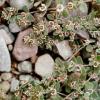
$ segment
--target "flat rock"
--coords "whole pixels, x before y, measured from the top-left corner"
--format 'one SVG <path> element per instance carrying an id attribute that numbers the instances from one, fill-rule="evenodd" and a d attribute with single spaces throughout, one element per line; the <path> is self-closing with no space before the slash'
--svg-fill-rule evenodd
<path id="1" fill-rule="evenodd" d="M 89 39 L 89 35 L 86 31 L 80 30 L 75 33 L 84 39 Z"/>
<path id="2" fill-rule="evenodd" d="M 18 64 L 18 68 L 19 72 L 26 73 L 31 73 L 32 71 L 32 63 L 28 61 L 24 61 Z"/>
<path id="3" fill-rule="evenodd" d="M 11 69 L 11 60 L 9 52 L 4 39 L 1 37 L 0 38 L 0 71 L 3 72 L 9 72 Z"/>
<path id="4" fill-rule="evenodd" d="M 0 7 L 3 6 L 6 0 L 0 0 Z"/>
<path id="5" fill-rule="evenodd" d="M 19 87 L 19 80 L 15 79 L 17 78 L 12 78 L 11 83 L 10 91 L 12 92 L 16 91 Z"/>
<path id="6" fill-rule="evenodd" d="M 9 32 L 8 28 L 4 25 L 0 25 L 0 36 L 3 37 L 6 42 L 6 44 L 12 44 L 14 41 L 14 36 Z"/>
<path id="7" fill-rule="evenodd" d="M 23 9 L 24 6 L 25 8 L 25 6 L 30 9 L 33 7 L 33 2 L 29 2 L 29 0 L 10 0 L 10 6 L 14 7 L 18 9 Z M 35 0 L 33 0 L 33 1 L 34 1 Z"/>
<path id="8" fill-rule="evenodd" d="M 79 4 L 79 7 L 71 12 L 70 11 L 69 19 L 70 17 L 81 16 L 79 17 L 87 16 L 88 12 L 88 7 L 86 3 L 84 2 L 83 2 Z"/>
<path id="9" fill-rule="evenodd" d="M 88 14 L 88 7 L 86 3 L 85 2 L 81 2 L 83 3 L 80 3 L 78 10 L 80 11 L 80 16 L 83 15 L 83 16 Z"/>
<path id="10" fill-rule="evenodd" d="M 34 56 L 35 58 L 38 50 L 38 46 L 35 45 L 30 47 L 30 46 L 24 44 L 23 40 L 24 36 L 25 36 L 31 33 L 32 31 L 32 29 L 28 29 L 24 31 L 19 33 L 17 40 L 16 40 L 13 52 L 14 57 L 19 61 L 23 61 L 30 58 Z"/>
<path id="11" fill-rule="evenodd" d="M 5 81 L 7 81 L 11 80 L 12 76 L 12 74 L 10 73 L 2 73 L 1 75 L 1 79 Z"/>
<path id="12" fill-rule="evenodd" d="M 54 70 L 54 61 L 52 57 L 48 54 L 43 54 L 45 55 L 40 56 L 37 60 L 35 64 L 35 72 L 39 75 L 43 77 L 47 77 L 51 76 Z"/>
<path id="13" fill-rule="evenodd" d="M 33 80 L 33 77 L 30 75 L 20 75 L 19 80 L 24 83 L 26 83 Z"/>
<path id="14" fill-rule="evenodd" d="M 55 44 L 56 46 L 60 56 L 65 60 L 66 60 L 70 57 L 71 57 L 73 53 L 72 52 L 71 47 L 69 45 L 68 41 L 64 40 L 65 41 L 57 42 Z"/>
<path id="15" fill-rule="evenodd" d="M 8 91 L 10 88 L 10 83 L 8 81 L 4 81 L 0 83 L 0 90 L 3 90 L 4 93 L 8 92 Z"/>

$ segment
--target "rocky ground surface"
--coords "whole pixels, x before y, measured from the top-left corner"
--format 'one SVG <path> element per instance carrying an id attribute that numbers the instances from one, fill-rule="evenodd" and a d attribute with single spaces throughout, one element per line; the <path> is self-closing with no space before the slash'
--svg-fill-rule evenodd
<path id="1" fill-rule="evenodd" d="M 47 48 L 41 49 L 39 46 L 35 45 L 31 46 L 31 47 L 27 45 L 23 42 L 23 38 L 31 33 L 32 33 L 33 29 L 29 26 L 24 28 L 17 25 L 16 22 L 10 21 L 8 25 L 4 20 L 3 21 L 0 17 L 1 22 L 0 20 L 0 90 L 4 91 L 2 92 L 2 96 L 3 95 L 7 94 L 7 98 L 4 100 L 11 100 L 11 94 L 15 92 L 19 88 L 20 84 L 26 83 L 30 81 L 34 80 L 38 78 L 41 79 L 44 77 L 48 78 L 49 77 L 51 76 L 54 71 L 55 65 L 55 58 L 58 57 L 62 58 L 66 62 L 69 58 L 69 62 L 72 56 L 73 57 L 74 52 L 72 46 L 68 40 L 56 41 L 54 42 L 54 46 L 55 48 L 53 53 L 52 51 L 45 49 Z M 25 4 L 30 10 L 33 6 L 33 3 L 29 3 L 27 0 L 0 0 L 0 11 L 2 11 L 4 7 L 9 5 L 18 9 L 19 10 L 21 10 Z M 86 4 L 83 10 L 81 7 L 81 5 L 79 8 L 72 12 L 70 14 L 68 17 L 73 16 L 78 16 L 76 15 L 85 16 L 88 14 L 88 7 Z M 84 30 L 77 30 L 77 34 L 75 34 L 81 38 L 79 39 L 88 40 L 90 39 L 90 35 Z M 35 1 L 35 2 L 34 6 L 38 6 L 41 1 L 37 2 Z M 48 32 L 52 32 L 52 28 L 48 26 Z M 98 45 L 100 45 L 100 41 L 98 39 Z M 24 100 L 29 100 L 27 99 L 21 99 Z"/>

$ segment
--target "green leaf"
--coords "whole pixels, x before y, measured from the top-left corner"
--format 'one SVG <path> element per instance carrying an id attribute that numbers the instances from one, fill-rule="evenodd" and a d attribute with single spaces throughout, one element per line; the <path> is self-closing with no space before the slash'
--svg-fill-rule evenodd
<path id="1" fill-rule="evenodd" d="M 87 93 L 84 93 L 84 98 L 85 100 L 89 100 L 90 93 L 89 92 L 85 92 Z"/>
<path id="2" fill-rule="evenodd" d="M 96 49 L 96 53 L 100 54 L 100 48 L 98 49 Z"/>
<path id="3" fill-rule="evenodd" d="M 79 64 L 83 64 L 83 61 L 80 55 L 79 57 L 78 55 L 77 60 L 78 65 Z"/>
<path id="4" fill-rule="evenodd" d="M 54 16 L 51 14 L 47 14 L 47 19 L 50 20 L 54 20 Z"/>
<path id="5" fill-rule="evenodd" d="M 67 17 L 68 15 L 67 11 L 65 10 L 64 9 L 62 13 L 63 17 Z"/>
<path id="6" fill-rule="evenodd" d="M 39 99 L 40 100 L 45 100 L 43 95 L 41 95 Z"/>
<path id="7" fill-rule="evenodd" d="M 12 95 L 11 100 L 21 100 L 21 97 L 19 96 Z"/>
<path id="8" fill-rule="evenodd" d="M 90 14 L 88 16 L 88 20 L 91 20 L 96 16 L 97 12 L 97 11 L 92 10 Z"/>
<path id="9" fill-rule="evenodd" d="M 76 69 L 75 68 L 74 66 L 68 66 L 68 72 L 72 72 Z"/>
<path id="10" fill-rule="evenodd" d="M 44 4 L 48 7 L 51 5 L 52 1 L 53 0 L 44 0 Z"/>
<path id="11" fill-rule="evenodd" d="M 67 28 L 63 27 L 62 31 L 64 32 L 68 32 Z"/>
<path id="12" fill-rule="evenodd" d="M 90 90 L 94 88 L 94 84 L 91 82 L 86 82 L 85 87 L 86 90 Z"/>
<path id="13" fill-rule="evenodd" d="M 56 3 L 59 4 L 65 4 L 66 0 L 56 0 Z"/>
<path id="14" fill-rule="evenodd" d="M 61 67 L 63 65 L 63 61 L 59 58 L 56 58 L 55 63 L 59 66 Z"/>
<path id="15" fill-rule="evenodd" d="M 55 88 L 59 93 L 61 91 L 61 87 L 59 82 L 56 82 L 55 87 Z"/>
<path id="16" fill-rule="evenodd" d="M 100 96 L 97 92 L 93 92 L 90 96 L 90 99 L 88 100 L 100 100 Z"/>
<path id="17" fill-rule="evenodd" d="M 82 60 L 81 56 L 76 56 L 78 57 L 74 57 L 73 60 L 76 64 L 83 64 L 83 60 Z"/>
<path id="18" fill-rule="evenodd" d="M 95 74 L 100 75 L 100 64 L 98 67 L 94 69 L 94 73 L 97 73 Z"/>
<path id="19" fill-rule="evenodd" d="M 87 53 L 88 52 L 92 52 L 93 50 L 93 46 L 92 45 L 88 45 L 86 48 Z"/>
<path id="20" fill-rule="evenodd" d="M 100 0 L 96 0 L 96 3 L 100 3 Z"/>
<path id="21" fill-rule="evenodd" d="M 86 70 L 88 70 L 84 68 L 86 67 L 82 67 L 81 70 L 81 74 L 80 79 L 82 80 L 86 79 L 86 74 L 87 76 Z"/>
<path id="22" fill-rule="evenodd" d="M 61 96 L 57 95 L 53 96 L 52 96 L 50 100 L 63 100 L 63 98 Z"/>
<path id="23" fill-rule="evenodd" d="M 68 86 L 65 87 L 65 92 L 68 93 L 72 92 L 71 91 L 71 88 Z"/>
<path id="24" fill-rule="evenodd" d="M 22 8 L 25 12 L 29 12 L 29 10 L 27 6 L 25 6 Z"/>
<path id="25" fill-rule="evenodd" d="M 100 61 L 100 55 L 97 55 L 96 59 L 99 61 Z"/>
<path id="26" fill-rule="evenodd" d="M 34 20 L 33 15 L 29 14 L 28 13 L 27 19 L 31 22 L 35 21 Z"/>

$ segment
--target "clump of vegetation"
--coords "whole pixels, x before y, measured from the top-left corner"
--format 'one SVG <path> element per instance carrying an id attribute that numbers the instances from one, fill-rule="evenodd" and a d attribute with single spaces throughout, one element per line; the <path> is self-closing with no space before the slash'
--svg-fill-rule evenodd
<path id="1" fill-rule="evenodd" d="M 21 99 L 22 98 L 27 98 L 22 100 L 98 100 L 100 99 L 100 19 L 98 16 L 98 11 L 95 11 L 95 9 L 93 9 L 88 13 L 84 11 L 89 8 L 87 4 L 82 0 L 71 0 L 73 1 L 67 3 L 67 0 L 38 0 L 38 1 L 34 3 L 33 11 L 30 10 L 26 7 L 24 7 L 22 11 L 18 11 L 17 9 L 10 7 L 5 8 L 2 12 L 2 18 L 8 21 L 8 23 L 13 20 L 20 26 L 18 27 L 24 28 L 31 27 L 34 31 L 23 38 L 23 42 L 25 45 L 29 45 L 30 47 L 35 44 L 36 45 L 37 45 L 41 48 L 45 48 L 50 50 L 54 52 L 55 41 L 69 40 L 67 41 L 69 41 L 73 51 L 73 55 L 68 59 L 66 61 L 61 58 L 62 57 L 57 57 L 55 60 L 55 68 L 54 72 L 51 77 L 47 78 L 43 78 L 42 80 L 35 80 L 33 81 L 20 86 L 19 90 L 14 93 L 12 99 L 13 100 L 21 100 Z M 75 9 L 76 11 L 79 6 L 81 14 L 71 15 L 71 14 Z M 88 34 L 80 33 L 79 33 L 80 30 L 84 31 Z M 98 0 L 94 3 L 96 4 L 100 3 L 100 1 Z M 84 15 L 85 12 L 88 15 Z M 90 2 L 92 5 L 91 1 Z M 86 8 L 85 10 L 83 9 Z"/>

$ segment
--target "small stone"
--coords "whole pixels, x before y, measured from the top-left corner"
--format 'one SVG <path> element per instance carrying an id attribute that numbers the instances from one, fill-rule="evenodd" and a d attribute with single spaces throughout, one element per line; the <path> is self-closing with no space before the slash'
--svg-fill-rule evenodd
<path id="1" fill-rule="evenodd" d="M 80 2 L 79 9 L 81 12 L 82 13 L 87 15 L 88 13 L 88 7 L 86 3 L 84 2 L 82 2 L 81 4 Z"/>
<path id="2" fill-rule="evenodd" d="M 8 28 L 4 25 L 0 25 L 0 36 L 3 37 L 6 42 L 6 44 L 12 44 L 14 41 L 14 36 L 9 32 Z"/>
<path id="3" fill-rule="evenodd" d="M 31 73 L 32 71 L 32 63 L 28 61 L 24 61 L 18 64 L 18 69 L 20 72 L 27 73 Z"/>
<path id="4" fill-rule="evenodd" d="M 0 78 L 0 82 L 2 82 L 1 76 Z"/>
<path id="5" fill-rule="evenodd" d="M 78 16 L 82 17 L 87 16 L 88 12 L 88 7 L 86 3 L 82 2 L 83 3 L 80 3 L 78 8 L 72 10 L 74 11 L 70 12 L 69 18 L 72 17 Z"/>
<path id="6" fill-rule="evenodd" d="M 11 60 L 9 52 L 4 39 L 1 37 L 0 38 L 0 71 L 3 72 L 7 72 L 11 71 Z"/>
<path id="7" fill-rule="evenodd" d="M 70 46 L 69 45 L 68 41 L 65 40 L 60 42 L 55 43 L 56 46 L 60 56 L 65 60 L 66 60 L 70 57 L 71 57 L 73 53 L 72 54 L 72 50 Z"/>
<path id="8" fill-rule="evenodd" d="M 8 45 L 8 50 L 11 51 L 13 50 L 13 45 L 9 44 L 11 45 Z"/>
<path id="9" fill-rule="evenodd" d="M 38 50 L 38 46 L 36 45 L 31 46 L 31 47 L 28 45 L 24 44 L 23 38 L 25 38 L 23 37 L 31 33 L 32 31 L 33 33 L 32 29 L 28 29 L 24 31 L 19 33 L 17 40 L 16 40 L 13 52 L 13 54 L 16 59 L 16 60 L 21 61 L 23 61 L 32 57 L 36 57 L 37 52 Z"/>
<path id="10" fill-rule="evenodd" d="M 45 55 L 40 56 L 37 60 L 35 64 L 35 72 L 39 75 L 43 77 L 47 77 L 51 76 L 54 70 L 54 61 L 52 57 L 48 54 L 43 54 Z"/>
<path id="11" fill-rule="evenodd" d="M 1 79 L 5 81 L 7 81 L 11 80 L 12 76 L 12 74 L 10 73 L 2 73 L 1 75 Z"/>
<path id="12" fill-rule="evenodd" d="M 17 78 L 12 78 L 11 83 L 10 91 L 12 92 L 16 91 L 19 87 L 19 80 L 15 79 Z"/>
<path id="13" fill-rule="evenodd" d="M 35 63 L 37 59 L 37 55 L 35 58 L 34 55 L 31 59 L 31 62 L 34 63 Z"/>
<path id="14" fill-rule="evenodd" d="M 97 40 L 97 45 L 100 49 L 100 40 L 98 42 Z"/>
<path id="15" fill-rule="evenodd" d="M 26 83 L 33 80 L 32 76 L 30 75 L 20 75 L 19 80 L 24 83 Z"/>
<path id="16" fill-rule="evenodd" d="M 25 8 L 25 6 L 29 9 L 31 9 L 33 6 L 34 0 L 32 0 L 32 2 L 28 0 L 10 0 L 10 6 L 17 8 L 18 10 L 22 10 L 24 6 Z"/>
<path id="17" fill-rule="evenodd" d="M 0 83 L 0 91 L 1 89 L 4 93 L 8 92 L 9 88 L 10 90 L 10 83 L 7 81 L 2 81 L 4 82 Z"/>
<path id="18" fill-rule="evenodd" d="M 85 39 L 89 39 L 89 35 L 86 31 L 80 30 L 79 31 L 78 30 L 76 34 Z"/>
<path id="19" fill-rule="evenodd" d="M 20 73 L 18 71 L 14 70 L 12 70 L 12 73 L 16 75 L 20 75 Z"/>
<path id="20" fill-rule="evenodd" d="M 6 0 L 0 0 L 0 7 L 3 6 Z"/>
<path id="21" fill-rule="evenodd" d="M 16 33 L 21 31 L 22 29 L 15 23 L 17 22 L 12 22 L 10 23 L 9 24 L 9 28 L 12 33 Z"/>

